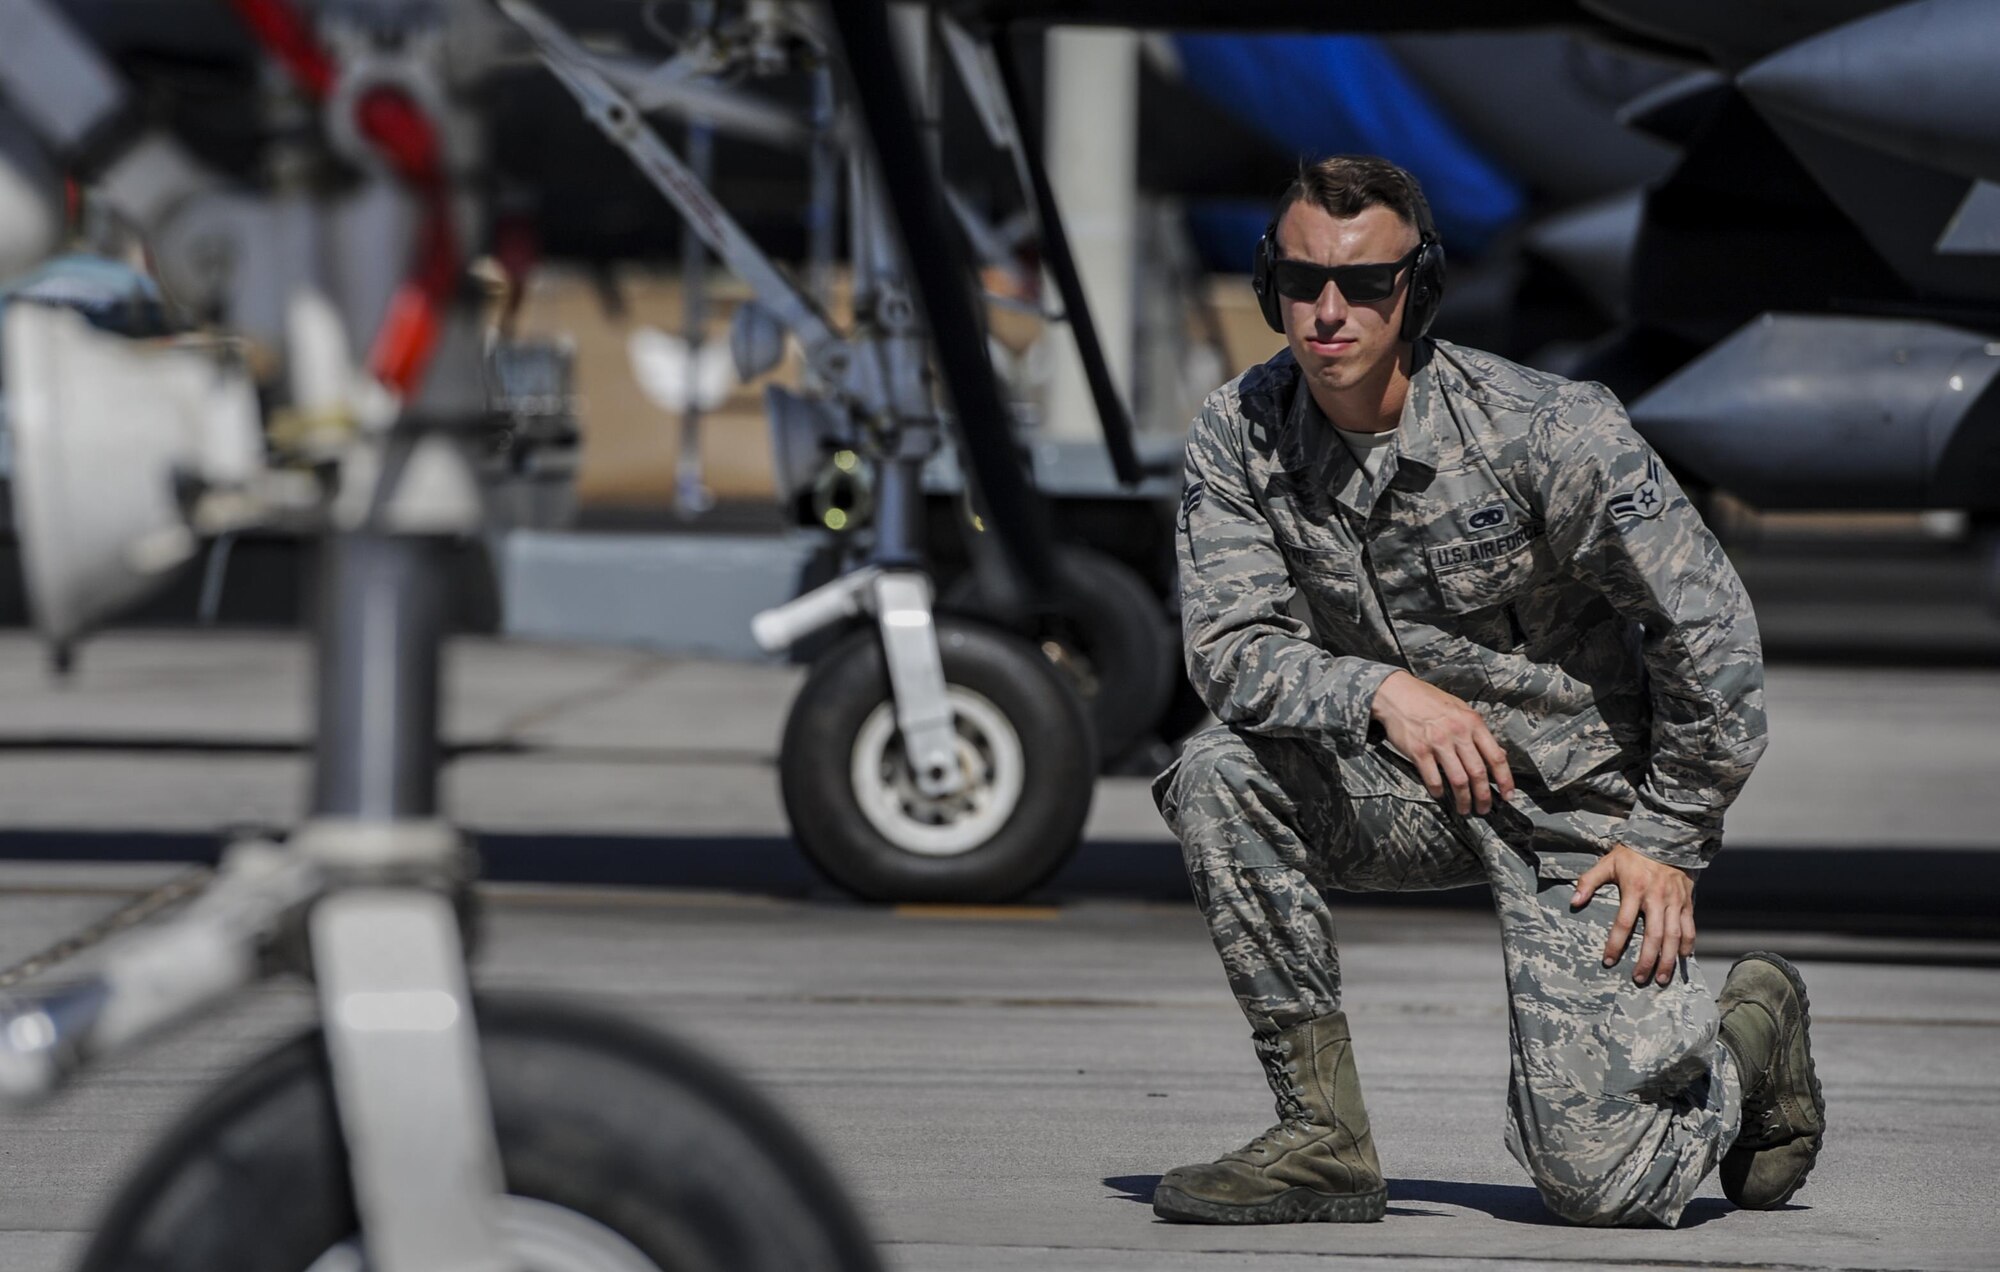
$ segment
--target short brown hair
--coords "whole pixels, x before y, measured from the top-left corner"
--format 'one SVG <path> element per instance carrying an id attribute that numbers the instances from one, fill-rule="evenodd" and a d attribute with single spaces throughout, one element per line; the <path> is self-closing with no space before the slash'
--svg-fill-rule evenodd
<path id="1" fill-rule="evenodd" d="M 1297 175 L 1279 199 L 1273 224 L 1295 203 L 1307 201 L 1339 219 L 1351 218 L 1370 206 L 1385 206 L 1418 231 L 1422 238 L 1437 238 L 1430 208 L 1417 180 L 1406 169 L 1375 155 L 1335 155 L 1310 163 L 1302 162 Z"/>

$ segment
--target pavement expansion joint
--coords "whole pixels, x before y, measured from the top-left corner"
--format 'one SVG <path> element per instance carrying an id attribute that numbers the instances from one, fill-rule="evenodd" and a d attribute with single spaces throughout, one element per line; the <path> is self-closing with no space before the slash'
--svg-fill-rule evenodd
<path id="1" fill-rule="evenodd" d="M 1730 1272 L 1882 1272 L 1878 1266 L 1729 1259 L 1681 1259 L 1646 1256 L 1608 1257 L 1600 1253 L 1569 1255 L 1545 1251 L 1518 1255 L 1483 1252 L 1475 1256 L 1348 1248 L 1337 1250 L 1272 1249 L 1226 1246 L 1131 1247 L 1127 1246 L 1018 1244 L 982 1242 L 973 1248 L 1017 1252 L 1045 1252 L 1050 1255 L 1143 1253 L 1164 1256 L 1196 1256 L 1270 1261 L 1315 1258 L 1341 1261 L 1392 1262 L 1420 1268 L 1431 1263 L 1460 1270 L 1470 1264 L 1621 1268 L 1638 1269 L 1726 1269 Z M 938 1242 L 878 1240 L 876 1246 L 888 1250 L 903 1248 L 938 1248 Z M 1318 1230 L 1320 1225 L 1254 1225 L 1258 1231 Z M 1187 1231 L 1191 1225 L 1156 1219 L 1147 1228 Z M 1579 1235 L 1587 1236 L 1600 1230 L 1578 1228 Z"/>

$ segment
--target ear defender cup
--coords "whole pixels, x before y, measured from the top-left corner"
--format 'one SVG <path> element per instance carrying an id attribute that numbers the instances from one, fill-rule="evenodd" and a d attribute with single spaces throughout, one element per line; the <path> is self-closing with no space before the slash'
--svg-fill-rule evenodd
<path id="1" fill-rule="evenodd" d="M 1280 312 L 1279 298 L 1273 281 L 1273 263 L 1275 256 L 1275 236 L 1278 223 L 1275 217 L 1269 224 L 1255 246 L 1251 279 L 1253 291 L 1264 319 L 1273 331 L 1282 334 L 1284 329 Z"/>
<path id="2" fill-rule="evenodd" d="M 1445 252 L 1441 242 L 1427 236 L 1421 241 L 1417 259 L 1412 266 L 1405 312 L 1400 334 L 1402 340 L 1413 343 L 1427 334 L 1436 316 L 1443 297 L 1446 272 Z"/>
<path id="3" fill-rule="evenodd" d="M 1411 269 L 1408 300 L 1399 338 L 1413 343 L 1427 334 L 1441 304 L 1446 274 L 1445 252 L 1441 242 L 1427 236 L 1420 241 L 1418 256 Z M 1282 334 L 1284 330 L 1278 295 L 1273 278 L 1277 222 L 1275 218 L 1267 227 L 1254 249 L 1251 283 L 1262 316 L 1273 331 Z"/>

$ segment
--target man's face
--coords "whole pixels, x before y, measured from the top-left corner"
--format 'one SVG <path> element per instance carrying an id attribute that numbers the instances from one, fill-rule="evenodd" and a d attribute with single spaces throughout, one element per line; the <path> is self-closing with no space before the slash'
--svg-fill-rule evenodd
<path id="1" fill-rule="evenodd" d="M 1397 356 L 1402 316 L 1407 302 L 1409 267 L 1398 278 L 1396 290 L 1386 299 L 1365 303 L 1351 303 L 1334 283 L 1328 281 L 1317 298 L 1306 301 L 1280 295 L 1280 309 L 1289 346 L 1310 382 L 1337 393 L 1363 382 Z M 1302 201 L 1291 204 L 1279 221 L 1276 238 L 1280 257 L 1323 265 L 1367 264 L 1397 261 L 1417 246 L 1420 237 L 1415 229 L 1387 206 L 1369 206 L 1351 218 L 1337 218 L 1316 205 Z"/>

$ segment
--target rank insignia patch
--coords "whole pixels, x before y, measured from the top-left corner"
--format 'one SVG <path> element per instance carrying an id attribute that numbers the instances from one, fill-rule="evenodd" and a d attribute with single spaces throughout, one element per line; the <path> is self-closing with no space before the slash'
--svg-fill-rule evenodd
<path id="1" fill-rule="evenodd" d="M 1649 457 L 1645 479 L 1634 490 L 1611 497 L 1607 506 L 1614 519 L 1622 521 L 1626 520 L 1657 517 L 1664 509 L 1666 502 L 1666 493 L 1660 482 L 1661 473 L 1657 457 Z"/>
<path id="2" fill-rule="evenodd" d="M 1188 484 L 1184 492 L 1179 509 L 1179 527 L 1184 530 L 1187 528 L 1190 514 L 1200 505 L 1205 489 L 1205 481 L 1198 480 Z"/>

